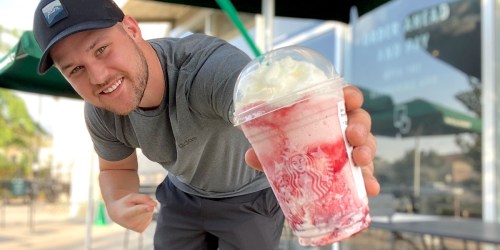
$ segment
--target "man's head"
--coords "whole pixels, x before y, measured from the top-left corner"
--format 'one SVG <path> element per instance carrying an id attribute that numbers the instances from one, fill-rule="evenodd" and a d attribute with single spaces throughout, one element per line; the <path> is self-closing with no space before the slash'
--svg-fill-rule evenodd
<path id="1" fill-rule="evenodd" d="M 41 0 L 35 12 L 33 28 L 34 35 L 43 53 L 38 69 L 39 73 L 43 74 L 53 65 L 53 61 L 50 55 L 50 49 L 59 41 L 68 36 L 82 31 L 106 28 L 110 27 L 123 20 L 124 14 L 118 6 L 111 0 Z"/>
<path id="2" fill-rule="evenodd" d="M 44 73 L 53 65 L 58 69 L 75 90 L 85 101 L 118 114 L 127 114 L 137 108 L 141 103 L 149 78 L 149 66 L 143 50 L 147 50 L 152 58 L 156 55 L 148 42 L 143 39 L 137 22 L 130 16 L 125 16 L 118 6 L 111 0 L 42 0 L 36 10 L 34 22 L 34 35 L 43 53 L 39 66 L 39 72 Z"/>

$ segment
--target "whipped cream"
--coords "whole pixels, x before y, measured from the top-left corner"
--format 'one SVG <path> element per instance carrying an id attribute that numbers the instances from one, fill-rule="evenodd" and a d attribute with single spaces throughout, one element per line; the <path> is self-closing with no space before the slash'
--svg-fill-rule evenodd
<path id="1" fill-rule="evenodd" d="M 303 61 L 298 61 L 290 57 L 285 57 L 279 60 L 274 60 L 270 63 L 268 62 L 261 64 L 254 70 L 240 79 L 239 85 L 245 87 L 238 93 L 240 94 L 238 102 L 235 105 L 236 110 L 253 103 L 272 100 L 285 96 L 307 87 L 327 80 L 328 78 L 324 72 L 312 63 Z"/>

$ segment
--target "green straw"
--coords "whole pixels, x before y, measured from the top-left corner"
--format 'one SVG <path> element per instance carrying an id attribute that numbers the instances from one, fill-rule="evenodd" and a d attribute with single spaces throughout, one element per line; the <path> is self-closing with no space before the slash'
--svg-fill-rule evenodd
<path id="1" fill-rule="evenodd" d="M 256 45 L 249 35 L 243 23 L 239 17 L 235 8 L 231 2 L 230 0 L 216 0 L 216 1 L 220 7 L 226 14 L 230 19 L 236 27 L 242 34 L 246 41 L 248 43 L 256 57 L 260 56 L 262 54 L 261 53 Z"/>

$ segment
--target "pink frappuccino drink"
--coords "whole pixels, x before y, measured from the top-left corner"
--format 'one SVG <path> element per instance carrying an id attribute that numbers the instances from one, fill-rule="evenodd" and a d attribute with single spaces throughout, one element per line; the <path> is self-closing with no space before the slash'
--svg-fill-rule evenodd
<path id="1" fill-rule="evenodd" d="M 298 238 L 300 244 L 316 246 L 325 245 L 348 238 L 368 227 L 370 220 L 367 197 L 360 169 L 354 166 L 350 157 L 352 148 L 345 142 L 345 131 L 347 120 L 342 93 L 343 81 L 335 72 L 331 63 L 313 51 L 299 47 L 289 47 L 270 52 L 252 61 L 240 74 L 235 92 L 235 125 L 240 126 L 254 148 L 291 229 Z"/>

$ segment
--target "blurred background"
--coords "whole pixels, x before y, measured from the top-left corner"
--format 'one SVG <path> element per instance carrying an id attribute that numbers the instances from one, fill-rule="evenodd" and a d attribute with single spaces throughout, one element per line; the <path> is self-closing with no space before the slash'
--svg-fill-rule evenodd
<path id="1" fill-rule="evenodd" d="M 264 1 L 253 3 L 233 0 L 244 27 L 242 31 L 214 1 L 115 0 L 125 13 L 138 19 L 145 38 L 178 37 L 200 32 L 223 38 L 254 57 L 253 44 L 263 52 L 288 45 L 302 45 L 316 50 L 332 61 L 336 69 L 348 82 L 361 88 L 365 95 L 364 108 L 372 114 L 373 131 L 378 141 L 375 173 L 382 186 L 382 194 L 390 196 L 395 213 L 477 219 L 500 223 L 500 168 L 497 157 L 499 137 L 496 121 L 499 94 L 496 87 L 500 75 L 499 52 L 500 2 L 492 0 L 438 0 L 344 1 L 333 9 L 320 1 Z M 68 221 L 79 226 L 79 236 L 67 249 L 120 249 L 137 246 L 150 250 L 154 224 L 143 236 L 128 232 L 109 220 L 104 210 L 97 183 L 97 160 L 83 120 L 83 102 L 56 72 L 51 71 L 49 81 L 35 76 L 27 80 L 15 77 L 34 75 L 34 66 L 15 69 L 15 63 L 37 55 L 38 51 L 32 52 L 33 40 L 31 33 L 32 16 L 38 0 L 9 1 L 0 0 L 0 192 L 2 203 L 0 210 L 0 247 L 9 246 L 25 249 L 55 249 L 57 240 L 50 240 L 43 244 L 35 243 L 48 236 L 40 234 L 44 225 L 51 225 L 56 238 L 64 238 Z M 358 249 L 388 249 L 386 235 L 370 230 L 350 240 L 327 248 Z M 167 173 L 158 165 L 140 154 L 141 191 L 151 194 Z M 116 242 L 104 248 L 96 233 L 106 234 Z M 421 246 L 403 242 L 396 249 L 415 249 Z M 292 243 L 283 240 L 283 249 L 302 249 Z M 450 249 L 463 249 L 463 245 L 451 243 Z M 376 247 L 368 242 L 380 242 Z M 248 32 L 250 40 L 241 33 Z"/>

